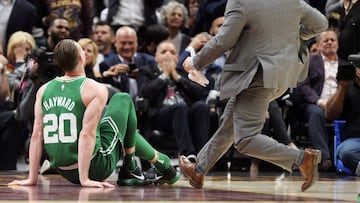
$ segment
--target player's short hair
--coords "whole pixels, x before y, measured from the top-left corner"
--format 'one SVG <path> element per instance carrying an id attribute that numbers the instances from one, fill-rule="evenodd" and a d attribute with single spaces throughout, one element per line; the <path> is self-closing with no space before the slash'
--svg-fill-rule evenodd
<path id="1" fill-rule="evenodd" d="M 74 40 L 70 39 L 64 39 L 59 42 L 54 49 L 54 59 L 56 64 L 64 71 L 69 71 L 74 70 L 79 60 L 77 59 L 80 57 L 79 48 L 80 47 Z"/>

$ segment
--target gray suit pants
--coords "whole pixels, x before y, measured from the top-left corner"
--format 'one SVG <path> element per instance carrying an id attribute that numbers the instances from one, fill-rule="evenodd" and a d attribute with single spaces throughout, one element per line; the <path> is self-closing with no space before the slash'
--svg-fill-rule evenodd
<path id="1" fill-rule="evenodd" d="M 270 102 L 283 94 L 287 90 L 284 88 L 263 88 L 262 71 L 258 71 L 249 87 L 236 96 L 230 98 L 220 119 L 220 125 L 218 129 L 207 143 L 197 155 L 198 161 L 196 168 L 197 172 L 204 174 L 208 173 L 217 161 L 233 144 L 240 153 L 254 157 L 274 164 L 291 172 L 293 164 L 300 165 L 303 155 L 300 150 L 296 150 L 278 142 L 267 136 L 260 133 L 264 123 L 267 110 Z"/>

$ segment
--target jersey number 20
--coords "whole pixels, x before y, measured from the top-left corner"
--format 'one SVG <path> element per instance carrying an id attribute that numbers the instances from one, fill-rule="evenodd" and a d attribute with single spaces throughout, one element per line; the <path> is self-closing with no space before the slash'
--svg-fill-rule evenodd
<path id="1" fill-rule="evenodd" d="M 44 134 L 44 142 L 45 144 L 56 143 L 72 143 L 76 141 L 77 139 L 77 127 L 76 116 L 72 113 L 63 113 L 58 116 L 55 114 L 46 114 L 43 119 L 44 124 L 46 124 L 46 125 L 43 130 Z M 69 124 L 68 128 L 69 130 L 68 134 L 65 134 L 65 124 Z"/>

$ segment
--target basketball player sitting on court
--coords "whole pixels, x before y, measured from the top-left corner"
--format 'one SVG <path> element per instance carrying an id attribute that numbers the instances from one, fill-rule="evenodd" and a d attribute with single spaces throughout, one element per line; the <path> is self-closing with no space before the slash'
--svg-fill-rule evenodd
<path id="1" fill-rule="evenodd" d="M 75 41 L 67 39 L 58 43 L 54 51 L 54 59 L 57 64 L 65 72 L 64 76 L 55 78 L 41 87 L 37 93 L 35 105 L 35 115 L 34 128 L 31 139 L 30 148 L 29 177 L 24 180 L 15 180 L 7 185 L 36 185 L 43 146 L 49 155 L 51 165 L 57 168 L 60 175 L 73 183 L 88 187 L 113 187 L 115 186 L 105 181 L 114 171 L 118 162 L 125 152 L 123 164 L 119 172 L 117 185 L 142 185 L 148 183 L 138 166 L 136 162 L 135 155 L 154 164 L 158 175 L 156 181 L 162 184 L 174 184 L 180 177 L 176 170 L 171 166 L 169 157 L 155 150 L 137 131 L 137 120 L 133 103 L 129 95 L 125 93 L 116 93 L 111 99 L 102 118 L 102 113 L 107 101 L 108 93 L 105 86 L 91 79 L 85 77 L 85 53 Z"/>

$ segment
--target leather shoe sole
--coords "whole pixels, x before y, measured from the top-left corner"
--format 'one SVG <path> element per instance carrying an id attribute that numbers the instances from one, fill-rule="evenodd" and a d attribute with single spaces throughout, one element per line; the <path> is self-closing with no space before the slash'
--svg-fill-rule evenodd
<path id="1" fill-rule="evenodd" d="M 179 164 L 181 172 L 185 175 L 184 176 L 188 178 L 191 185 L 195 188 L 201 188 L 203 187 L 204 179 L 204 175 L 202 174 L 196 173 L 195 168 L 195 163 L 193 163 L 184 156 L 180 156 L 179 160 Z"/>

